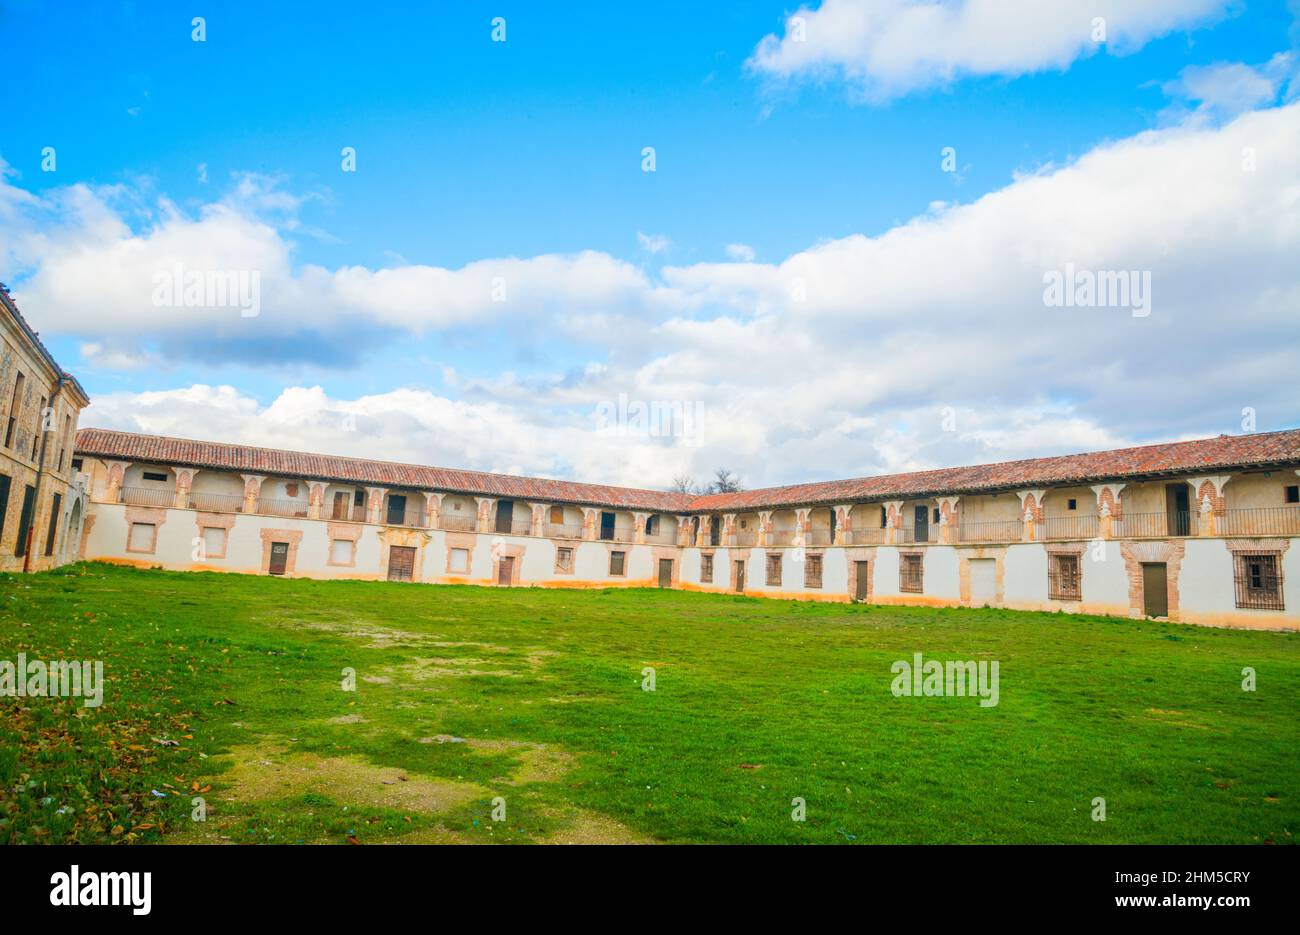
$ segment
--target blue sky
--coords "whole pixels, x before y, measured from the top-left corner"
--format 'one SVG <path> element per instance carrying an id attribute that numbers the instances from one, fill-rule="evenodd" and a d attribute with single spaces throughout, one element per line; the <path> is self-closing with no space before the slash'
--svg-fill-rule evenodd
<path id="1" fill-rule="evenodd" d="M 946 63 L 923 42 L 915 54 L 927 76 L 899 79 L 868 42 L 843 50 L 832 35 L 834 4 L 810 4 L 821 60 L 785 71 L 756 62 L 764 36 L 783 37 L 794 8 L 776 4 L 567 5 L 560 14 L 539 4 L 262 5 L 208 2 L 188 11 L 164 2 L 74 4 L 52 13 L 43 3 L 7 3 L 0 14 L 6 59 L 0 151 L 12 204 L 1 274 L 57 355 L 98 400 L 85 421 L 174 434 L 366 448 L 361 454 L 657 484 L 666 472 L 704 475 L 725 459 L 757 484 L 1236 430 L 1242 408 L 1261 410 L 1259 429 L 1296 424 L 1265 387 L 1269 364 L 1253 378 L 1245 360 L 1212 375 L 1213 399 L 1198 400 L 1148 386 L 1151 374 L 1103 358 L 1073 364 L 1058 340 L 1042 351 L 1065 356 L 1018 390 L 973 372 L 943 388 L 903 380 L 854 390 L 852 369 L 816 391 L 824 422 L 790 407 L 780 440 L 770 437 L 773 402 L 795 396 L 841 352 L 942 366 L 926 338 L 949 334 L 950 296 L 942 313 L 872 303 L 802 320 L 755 292 L 763 276 L 829 244 L 872 245 L 990 195 L 1007 199 L 1019 179 L 1049 174 L 1147 132 L 1221 134 L 1245 111 L 1286 111 L 1293 88 L 1295 19 L 1287 4 L 1157 0 L 1172 23 L 1125 25 L 1122 3 L 1111 17 L 1112 42 L 1061 52 L 1066 61 L 1042 65 L 1017 42 L 992 66 L 970 65 L 985 40 L 952 26 Z M 66 284 L 87 252 L 103 251 L 85 275 L 163 242 L 174 217 L 189 224 L 185 241 L 248 260 L 235 238 L 265 232 L 284 253 L 284 289 L 265 271 L 265 313 L 242 331 L 231 321 L 153 322 L 134 292 L 76 312 Z M 302 270 L 465 270 L 480 262 L 586 253 L 619 283 L 568 293 L 583 272 L 565 267 L 530 281 L 528 307 L 397 318 L 302 284 Z M 652 439 L 611 452 L 585 436 L 593 406 L 624 391 L 634 398 L 701 401 L 729 425 L 710 439 Z M 1223 69 L 1236 63 L 1276 84 L 1274 97 L 1235 96 Z M 359 436 L 324 433 L 310 409 L 365 413 Z M 917 427 L 945 408 L 977 414 L 966 431 L 927 435 Z M 1196 311 L 1180 322 L 1150 323 L 1153 351 L 1191 328 Z M 215 204 L 235 220 L 230 242 L 204 233 Z M 1194 263 L 1155 276 L 1195 295 Z M 1073 242 L 1081 254 L 1108 252 L 1091 226 Z M 1261 267 L 1282 276 L 1271 293 L 1295 301 L 1280 263 L 1262 256 Z M 910 4 L 892 0 L 876 5 L 882 30 Z M 1203 68 L 1209 102 L 1176 83 Z M 287 414 L 286 390 L 323 391 Z M 1032 335 L 1044 311 L 1031 303 L 1018 313 Z M 356 147 L 357 172 L 340 171 L 341 147 Z M 1124 395 L 1144 394 L 1148 415 L 1124 410 Z M 492 17 L 506 18 L 507 42 L 491 42 Z M 192 42 L 190 16 L 206 18 L 206 41 Z M 941 150 L 956 148 L 958 172 L 941 171 Z M 656 172 L 641 171 L 641 147 L 656 148 Z M 446 418 L 478 420 L 463 441 Z M 56 148 L 57 172 L 41 171 L 43 147 Z M 312 324 L 322 301 L 335 307 L 326 326 Z M 934 254 L 922 289 L 945 272 Z M 1081 321 L 1072 332 L 1085 342 L 1097 326 Z M 193 387 L 231 387 L 224 399 Z"/>

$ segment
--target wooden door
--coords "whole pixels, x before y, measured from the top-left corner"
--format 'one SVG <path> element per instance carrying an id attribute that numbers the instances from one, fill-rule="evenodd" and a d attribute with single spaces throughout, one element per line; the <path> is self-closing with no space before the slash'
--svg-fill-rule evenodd
<path id="1" fill-rule="evenodd" d="M 390 546 L 387 580 L 394 581 L 413 581 L 413 575 L 416 547 Z"/>
<path id="2" fill-rule="evenodd" d="M 914 508 L 914 520 L 915 542 L 928 542 L 929 511 L 928 507 L 922 506 L 918 506 Z"/>
<path id="3" fill-rule="evenodd" d="M 509 500 L 498 501 L 495 522 L 495 531 L 498 533 L 509 534 L 512 532 L 513 522 L 514 502 Z"/>
<path id="4" fill-rule="evenodd" d="M 854 600 L 861 602 L 866 601 L 869 595 L 870 567 L 869 561 L 859 560 L 854 563 L 855 571 Z"/>
<path id="5" fill-rule="evenodd" d="M 737 592 L 743 592 L 745 589 L 745 562 L 742 560 L 737 560 L 734 565 L 735 569 L 735 580 L 736 584 L 735 588 Z"/>
<path id="6" fill-rule="evenodd" d="M 1167 534 L 1171 536 L 1185 536 L 1190 535 L 1190 509 L 1188 487 L 1186 483 L 1166 485 L 1167 519 Z"/>
<path id="7" fill-rule="evenodd" d="M 403 525 L 405 520 L 406 502 L 406 497 L 402 495 L 389 495 L 387 511 L 387 525 Z"/>
<path id="8" fill-rule="evenodd" d="M 1150 617 L 1168 617 L 1167 567 L 1166 563 L 1142 563 L 1143 579 L 1143 595 L 1144 613 Z"/>
<path id="9" fill-rule="evenodd" d="M 659 587 L 664 588 L 672 588 L 672 583 L 673 559 L 659 559 Z"/>
<path id="10" fill-rule="evenodd" d="M 346 492 L 335 492 L 333 497 L 332 518 L 336 520 L 346 520 L 350 519 L 349 513 L 350 495 Z"/>
<path id="11" fill-rule="evenodd" d="M 288 543 L 280 542 L 273 542 L 271 545 L 271 552 L 269 566 L 269 573 L 273 575 L 281 575 L 285 574 L 289 547 Z"/>
<path id="12" fill-rule="evenodd" d="M 614 539 L 615 527 L 615 514 L 608 512 L 601 512 L 600 540 L 611 541 Z"/>
<path id="13" fill-rule="evenodd" d="M 504 556 L 499 559 L 497 585 L 504 586 L 508 587 L 512 584 L 514 563 L 515 560 L 513 556 Z"/>

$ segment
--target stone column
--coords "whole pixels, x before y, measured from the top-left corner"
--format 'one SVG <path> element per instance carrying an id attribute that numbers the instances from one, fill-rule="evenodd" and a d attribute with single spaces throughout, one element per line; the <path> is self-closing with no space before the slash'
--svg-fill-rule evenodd
<path id="1" fill-rule="evenodd" d="M 108 471 L 105 498 L 106 502 L 114 503 L 119 502 L 124 481 L 125 472 L 133 462 L 125 461 L 105 461 Z"/>
<path id="2" fill-rule="evenodd" d="M 544 525 L 546 512 L 549 505 L 542 503 L 530 503 L 531 514 L 530 531 L 530 535 L 536 537 L 543 537 L 545 532 Z"/>
<path id="3" fill-rule="evenodd" d="M 189 509 L 189 496 L 193 481 L 193 477 L 197 470 L 193 469 L 176 469 L 176 491 L 174 501 L 175 509 Z"/>
<path id="4" fill-rule="evenodd" d="M 677 515 L 677 545 L 680 547 L 689 547 L 693 545 L 692 517 L 688 515 Z"/>
<path id="5" fill-rule="evenodd" d="M 954 544 L 960 541 L 959 528 L 958 508 L 960 496 L 942 496 L 936 498 L 940 511 L 939 543 Z"/>
<path id="6" fill-rule="evenodd" d="M 1042 506 L 1046 490 L 1040 489 L 1016 491 L 1021 503 L 1021 512 L 1024 523 L 1022 541 L 1035 541 L 1038 537 L 1038 524 L 1042 523 L 1044 515 Z"/>
<path id="7" fill-rule="evenodd" d="M 495 531 L 493 511 L 496 502 L 495 498 L 476 497 L 477 511 L 477 521 L 478 531 L 482 533 L 491 533 Z"/>
<path id="8" fill-rule="evenodd" d="M 645 527 L 649 514 L 640 512 L 633 512 L 634 531 L 633 544 L 644 544 L 646 540 L 646 534 Z"/>
<path id="9" fill-rule="evenodd" d="M 1103 539 L 1110 539 L 1114 537 L 1114 523 L 1123 518 L 1121 490 L 1128 485 L 1121 483 L 1094 484 L 1091 488 L 1096 496 L 1099 521 L 1099 537 Z"/>
<path id="10" fill-rule="evenodd" d="M 698 527 L 695 532 L 695 542 L 696 546 L 701 548 L 708 547 L 709 543 L 708 538 L 708 531 L 711 521 L 711 517 L 706 515 L 698 515 Z"/>
<path id="11" fill-rule="evenodd" d="M 366 523 L 379 524 L 383 522 L 384 498 L 387 492 L 387 488 L 369 486 L 365 488 L 367 493 L 367 500 Z"/>
<path id="12" fill-rule="evenodd" d="M 757 541 L 758 546 L 762 547 L 768 545 L 768 540 L 772 532 L 771 527 L 772 511 L 759 511 L 759 527 Z"/>
<path id="13" fill-rule="evenodd" d="M 1225 527 L 1226 504 L 1223 492 L 1224 485 L 1231 479 L 1231 475 L 1208 475 L 1188 479 L 1193 488 L 1193 498 L 1198 505 L 1200 513 L 1198 535 L 1205 536 L 1214 536 L 1220 527 Z"/>
<path id="14" fill-rule="evenodd" d="M 583 528 L 582 539 L 589 541 L 595 541 L 597 537 L 598 512 L 594 509 L 585 509 L 583 513 Z"/>
<path id="15" fill-rule="evenodd" d="M 887 511 L 886 516 L 887 522 L 885 540 L 887 544 L 899 544 L 902 538 L 901 533 L 904 501 L 895 500 L 893 501 L 886 501 L 881 504 Z"/>
<path id="16" fill-rule="evenodd" d="M 240 474 L 244 482 L 244 500 L 242 512 L 247 513 L 256 513 L 258 501 L 260 497 L 262 483 L 266 480 L 266 476 L 253 474 Z"/>
<path id="17" fill-rule="evenodd" d="M 424 519 L 426 528 L 441 528 L 441 505 L 444 494 L 425 490 L 426 504 Z"/>
<path id="18" fill-rule="evenodd" d="M 737 514 L 734 513 L 722 514 L 722 533 L 720 541 L 721 545 L 731 547 L 736 545 L 735 537 L 736 535 L 736 520 Z"/>
<path id="19" fill-rule="evenodd" d="M 832 507 L 832 512 L 836 519 L 835 528 L 832 544 L 837 546 L 850 545 L 852 537 L 851 526 L 852 505 L 837 505 Z"/>
<path id="20" fill-rule="evenodd" d="M 324 481 L 310 481 L 307 483 L 308 489 L 308 518 L 318 520 L 323 518 L 323 508 L 325 492 L 327 485 Z"/>

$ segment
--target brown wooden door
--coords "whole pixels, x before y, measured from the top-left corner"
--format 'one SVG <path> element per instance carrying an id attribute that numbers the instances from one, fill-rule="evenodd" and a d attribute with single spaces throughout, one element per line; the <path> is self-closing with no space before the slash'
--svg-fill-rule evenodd
<path id="1" fill-rule="evenodd" d="M 869 561 L 860 560 L 854 562 L 855 568 L 855 590 L 854 594 L 855 600 L 860 602 L 866 601 L 869 595 Z"/>
<path id="2" fill-rule="evenodd" d="M 1143 579 L 1143 595 L 1144 613 L 1150 617 L 1168 617 L 1167 565 L 1163 563 L 1142 563 Z"/>
<path id="3" fill-rule="evenodd" d="M 914 520 L 915 542 L 928 542 L 929 531 L 929 508 L 925 506 L 916 506 L 914 509 Z"/>
<path id="4" fill-rule="evenodd" d="M 271 551 L 269 567 L 269 573 L 273 575 L 283 575 L 286 570 L 288 551 L 289 547 L 288 543 L 280 542 L 273 542 L 271 545 Z"/>
<path id="5" fill-rule="evenodd" d="M 745 563 L 742 559 L 735 561 L 735 573 L 736 591 L 741 592 L 745 591 Z"/>
<path id="6" fill-rule="evenodd" d="M 1187 483 L 1179 483 L 1166 485 L 1167 525 L 1167 534 L 1171 536 L 1190 536 L 1190 512 L 1189 489 Z"/>
<path id="7" fill-rule="evenodd" d="M 332 518 L 336 520 L 349 520 L 349 516 L 350 494 L 346 492 L 335 492 L 333 500 Z"/>
<path id="8" fill-rule="evenodd" d="M 659 587 L 664 588 L 672 588 L 672 583 L 673 559 L 659 559 Z"/>
<path id="9" fill-rule="evenodd" d="M 403 525 L 405 520 L 406 504 L 406 497 L 402 495 L 394 495 L 390 494 L 388 500 L 386 521 L 388 525 Z"/>
<path id="10" fill-rule="evenodd" d="M 388 569 L 388 581 L 413 581 L 413 571 L 416 551 L 415 547 L 390 546 Z"/>
<path id="11" fill-rule="evenodd" d="M 514 563 L 515 560 L 513 556 L 504 556 L 499 559 L 497 584 L 501 586 L 509 586 L 512 584 Z"/>

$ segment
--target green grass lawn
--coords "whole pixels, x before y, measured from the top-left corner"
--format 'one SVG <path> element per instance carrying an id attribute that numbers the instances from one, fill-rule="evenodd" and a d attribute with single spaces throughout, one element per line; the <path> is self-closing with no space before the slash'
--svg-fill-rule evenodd
<path id="1" fill-rule="evenodd" d="M 102 706 L 86 709 L 80 699 L 0 697 L 0 842 L 92 841 L 376 842 L 380 841 L 1017 842 L 1293 842 L 1300 819 L 1297 779 L 1300 700 L 1300 642 L 1292 635 L 1037 613 L 834 605 L 652 590 L 499 589 L 169 573 L 83 563 L 51 574 L 0 577 L 0 659 L 103 659 L 108 681 Z M 895 698 L 890 665 L 916 652 L 931 658 L 999 661 L 1000 704 L 985 709 L 973 698 Z M 1257 670 L 1257 691 L 1241 690 L 1246 665 Z M 191 820 L 195 795 L 207 802 L 206 822 Z M 1092 820 L 1094 797 L 1106 800 L 1106 822 Z M 344 668 L 356 670 L 356 692 L 341 689 Z M 790 818 L 795 797 L 806 801 L 806 822 Z M 646 666 L 655 668 L 656 691 L 641 688 Z"/>

